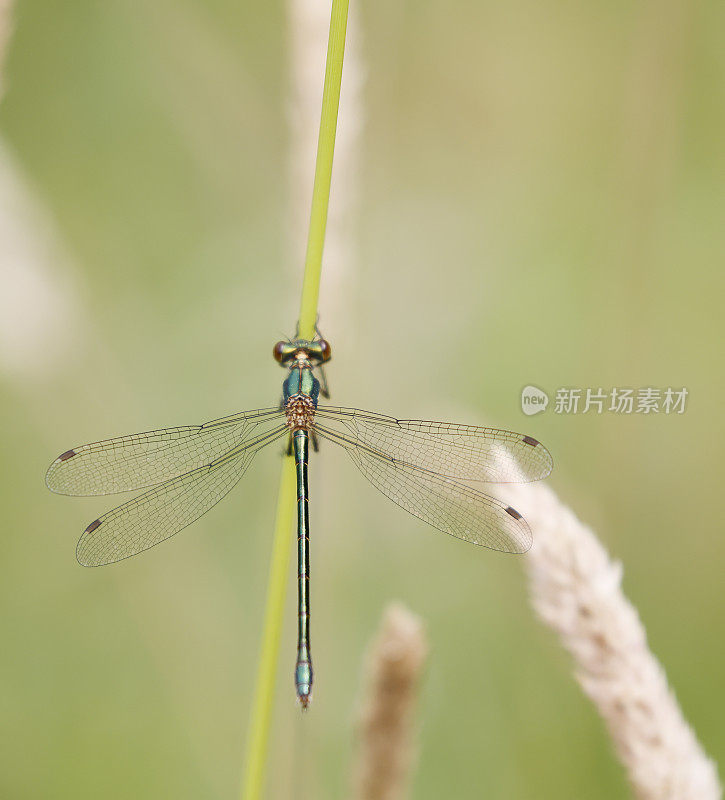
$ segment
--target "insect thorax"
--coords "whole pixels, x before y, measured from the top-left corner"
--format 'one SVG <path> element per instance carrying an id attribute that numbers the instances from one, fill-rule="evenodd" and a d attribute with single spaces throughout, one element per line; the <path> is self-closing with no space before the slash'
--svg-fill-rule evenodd
<path id="1" fill-rule="evenodd" d="M 312 425 L 314 418 L 316 405 L 311 397 L 304 395 L 294 395 L 287 400 L 285 406 L 285 411 L 288 427 L 293 430 L 309 430 Z"/>
<path id="2" fill-rule="evenodd" d="M 292 430 L 309 429 L 313 421 L 320 389 L 319 381 L 313 375 L 311 365 L 307 362 L 299 362 L 290 368 L 290 372 L 283 385 L 283 402 L 288 425 Z"/>

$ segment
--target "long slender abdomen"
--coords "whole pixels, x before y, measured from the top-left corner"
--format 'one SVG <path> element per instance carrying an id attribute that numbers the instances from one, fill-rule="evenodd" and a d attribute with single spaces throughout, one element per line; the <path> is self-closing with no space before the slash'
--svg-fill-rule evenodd
<path id="1" fill-rule="evenodd" d="M 308 467 L 309 435 L 307 430 L 298 429 L 293 432 L 293 443 L 296 466 L 297 488 L 298 546 L 298 650 L 295 671 L 295 682 L 297 695 L 303 707 L 307 708 L 311 698 L 313 675 L 310 648 L 310 632 L 309 623 L 310 615 L 309 592 L 309 528 L 308 505 Z"/>

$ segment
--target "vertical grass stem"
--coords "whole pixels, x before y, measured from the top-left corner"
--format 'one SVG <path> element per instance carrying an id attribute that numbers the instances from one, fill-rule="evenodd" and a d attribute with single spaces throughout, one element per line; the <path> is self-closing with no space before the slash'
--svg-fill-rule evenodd
<path id="1" fill-rule="evenodd" d="M 287 579 L 293 539 L 291 535 L 295 508 L 295 477 L 294 460 L 287 455 L 283 460 L 261 646 L 246 748 L 242 793 L 243 800 L 259 800 L 263 789 L 280 640 L 282 631 Z M 333 0 L 332 7 L 317 154 L 300 309 L 298 332 L 300 337 L 311 339 L 315 332 L 323 250 L 328 211 L 348 12 L 349 0 Z"/>

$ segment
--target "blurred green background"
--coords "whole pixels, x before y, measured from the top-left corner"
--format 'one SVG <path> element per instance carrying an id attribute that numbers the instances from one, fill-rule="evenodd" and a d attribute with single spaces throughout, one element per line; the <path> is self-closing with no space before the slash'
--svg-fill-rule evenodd
<path id="1" fill-rule="evenodd" d="M 273 342 L 294 330 L 303 254 L 291 230 L 308 212 L 290 199 L 291 23 L 286 5 L 192 0 L 148 3 L 78 0 L 59 4 L 18 3 L 6 56 L 2 107 L 0 373 L 2 396 L 0 613 L 2 728 L 0 795 L 9 798 L 231 798 L 237 793 L 260 632 L 280 453 L 263 453 L 230 498 L 172 541 L 117 566 L 85 571 L 73 559 L 77 534 L 115 499 L 65 500 L 44 489 L 43 471 L 58 452 L 87 441 L 275 404 L 283 374 L 270 358 Z M 637 607 L 687 717 L 714 759 L 725 755 L 723 713 L 723 397 L 722 342 L 725 91 L 724 5 L 716 2 L 373 2 L 354 5 L 363 78 L 356 120 L 359 169 L 342 175 L 359 186 L 339 263 L 324 274 L 320 324 L 333 345 L 332 401 L 393 414 L 494 424 L 528 432 L 545 442 L 556 458 L 551 484 L 625 565 L 624 589 Z M 363 656 L 386 602 L 399 598 L 425 620 L 432 648 L 419 706 L 419 758 L 413 798 L 607 798 L 627 796 L 627 784 L 599 718 L 572 678 L 569 658 L 529 609 L 522 560 L 475 549 L 430 530 L 374 492 L 341 451 L 325 446 L 311 472 L 315 705 L 303 719 L 295 704 L 292 677 L 295 630 L 292 574 L 271 745 L 269 798 L 339 798 L 347 794 Z M 552 393 L 558 386 L 688 387 L 689 407 L 682 416 L 521 414 L 520 390 L 530 382 Z"/>

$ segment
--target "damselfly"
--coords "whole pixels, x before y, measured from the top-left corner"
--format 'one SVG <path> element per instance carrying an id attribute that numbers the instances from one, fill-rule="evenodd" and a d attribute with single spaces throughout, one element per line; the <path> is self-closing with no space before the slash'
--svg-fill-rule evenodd
<path id="1" fill-rule="evenodd" d="M 85 566 L 101 566 L 133 556 L 171 537 L 204 514 L 234 487 L 260 449 L 285 437 L 296 462 L 298 534 L 298 648 L 295 675 L 296 693 L 304 708 L 310 702 L 313 678 L 310 648 L 308 466 L 310 445 L 316 450 L 320 439 L 342 446 L 366 478 L 392 501 L 437 529 L 472 543 L 508 553 L 524 553 L 531 546 L 531 531 L 518 511 L 464 482 L 514 482 L 544 479 L 552 469 L 552 458 L 544 446 L 530 436 L 499 429 L 419 420 L 403 420 L 356 409 L 318 405 L 318 395 L 328 396 L 316 374 L 331 357 L 330 344 L 322 338 L 278 342 L 273 351 L 275 359 L 287 370 L 281 406 L 240 413 L 204 424 L 163 429 L 84 445 L 64 452 L 49 467 L 45 481 L 52 491 L 68 495 L 102 495 L 143 489 L 147 491 L 96 519 L 83 532 L 76 549 L 78 561 Z"/>

